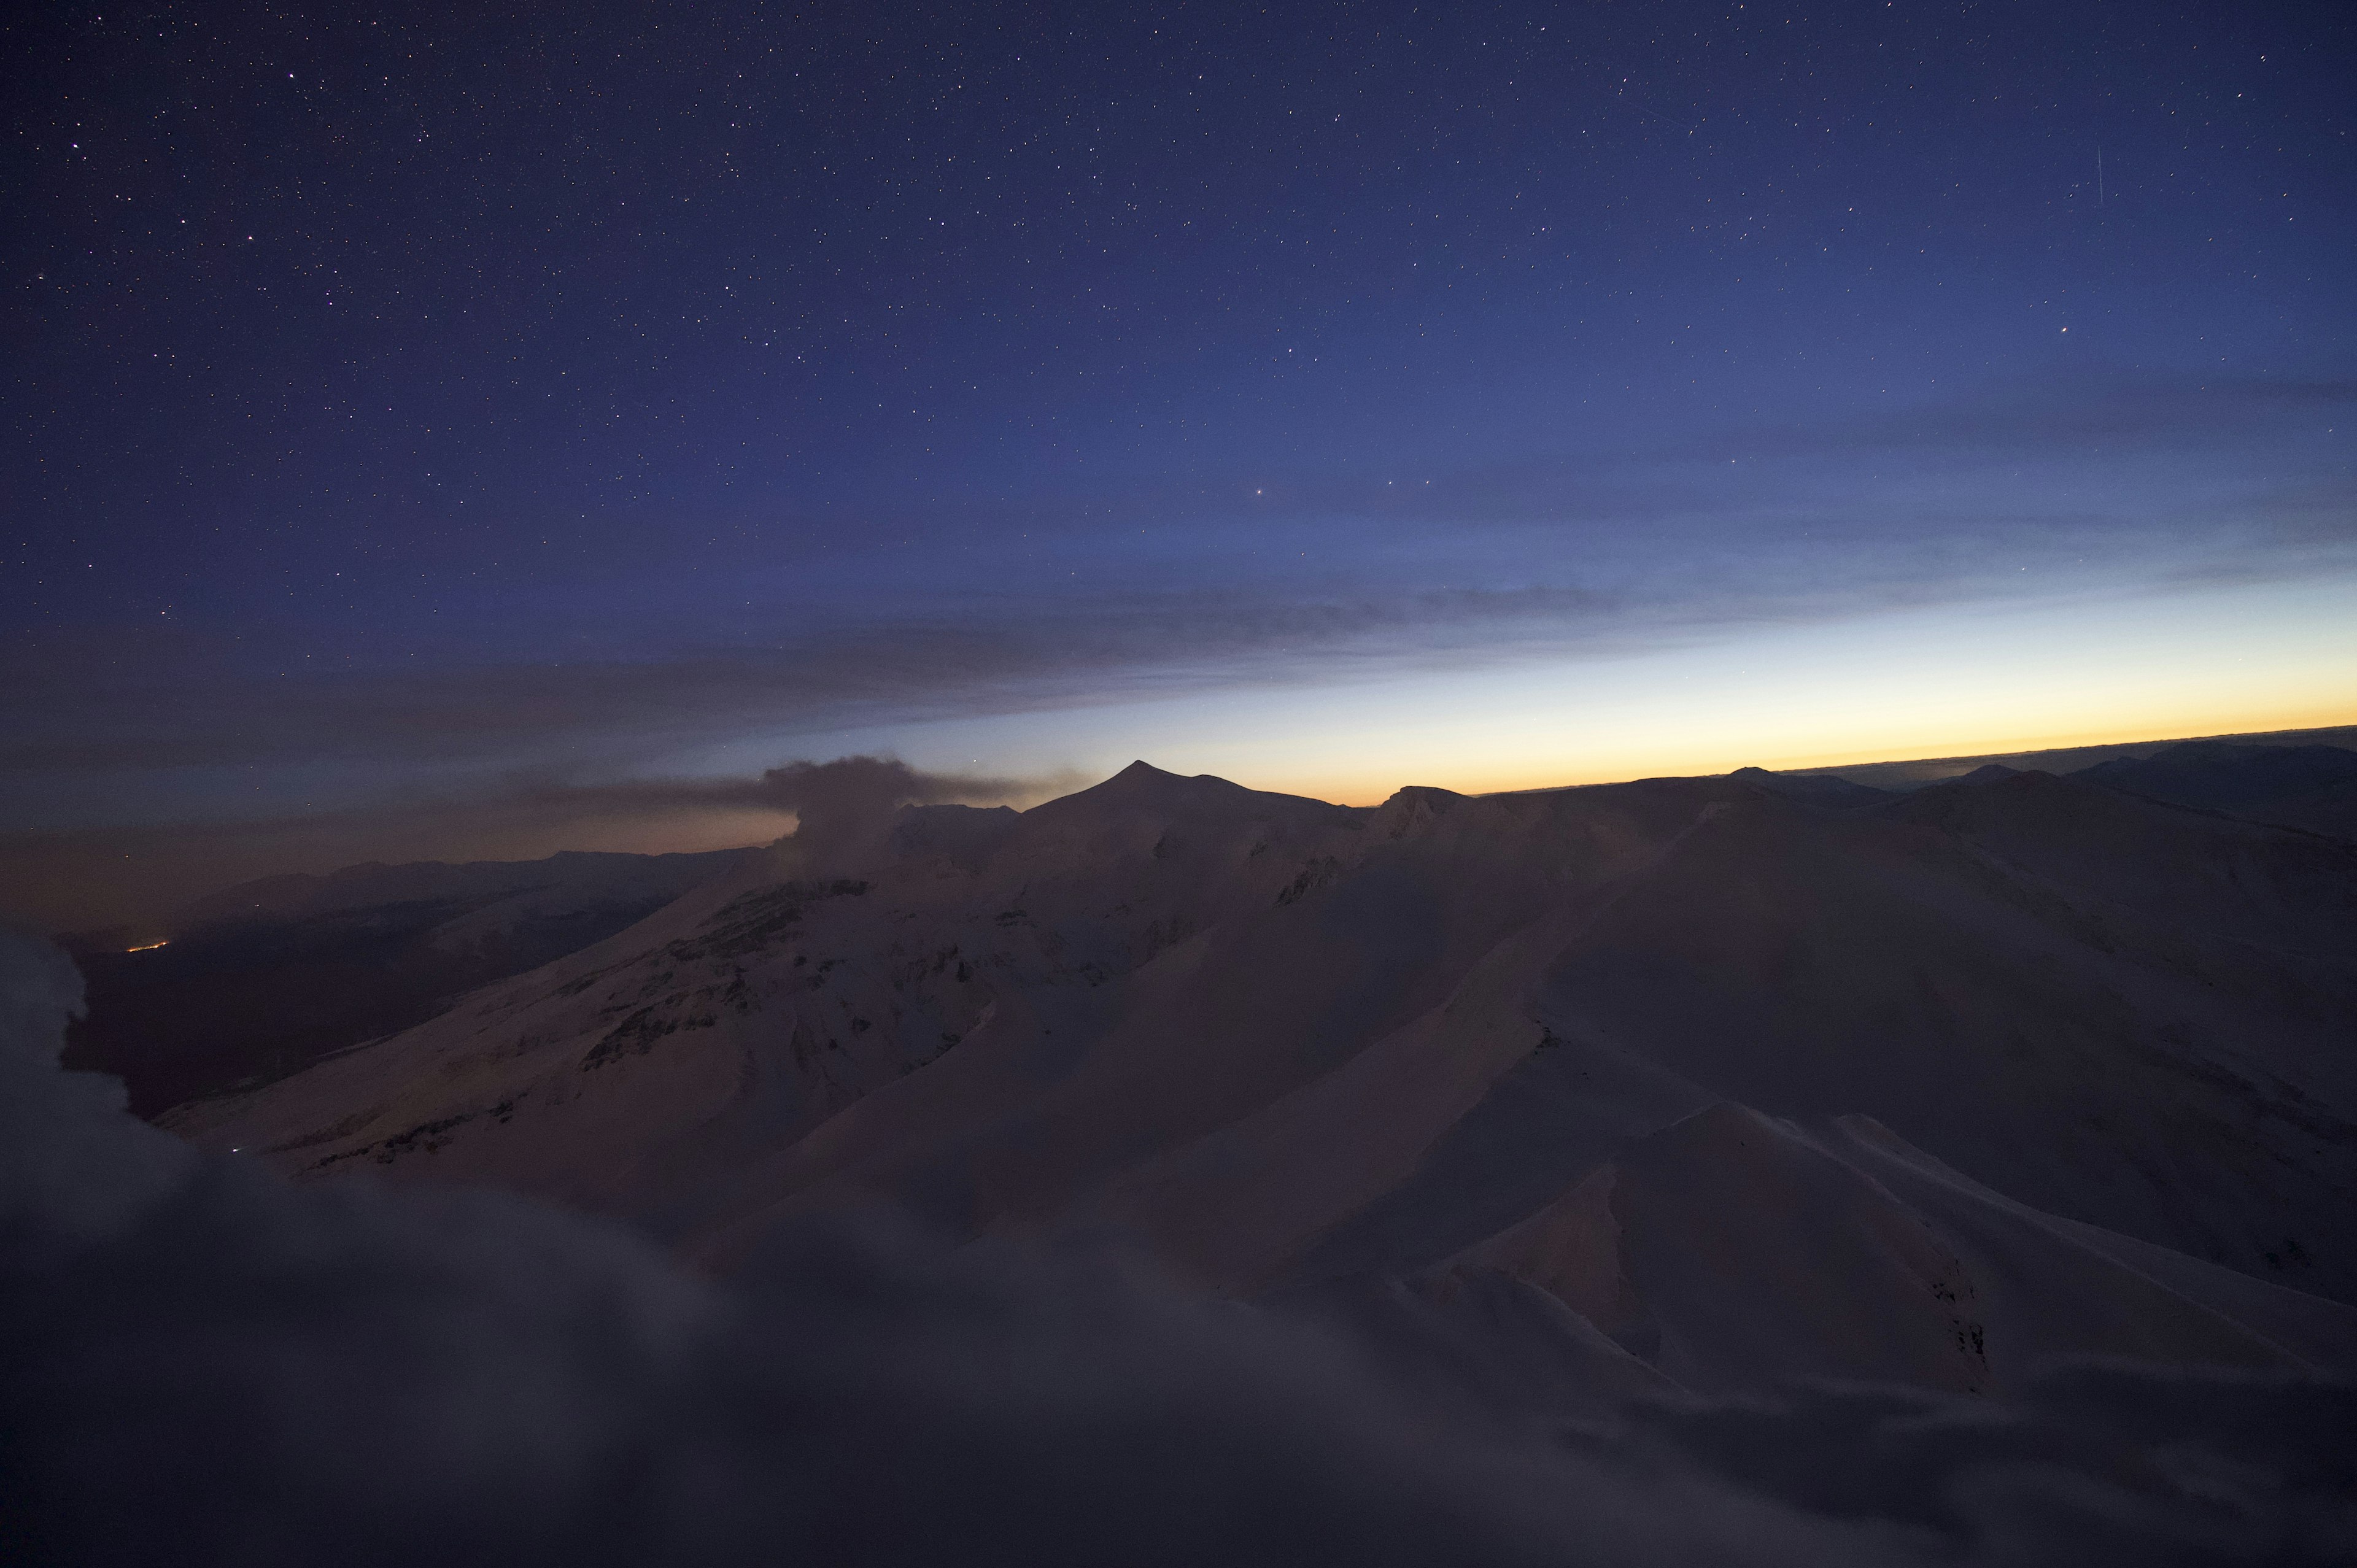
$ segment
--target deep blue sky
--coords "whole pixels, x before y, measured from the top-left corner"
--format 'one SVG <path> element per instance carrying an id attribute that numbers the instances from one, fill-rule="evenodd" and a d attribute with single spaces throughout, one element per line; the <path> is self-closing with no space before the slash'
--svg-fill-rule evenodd
<path id="1" fill-rule="evenodd" d="M 2357 413 L 2357 38 L 2346 6 L 1872 2 L 1835 5 L 794 8 L 724 5 L 342 11 L 74 5 L 7 23 L 1 616 L 9 690 L 4 810 L 26 829 L 295 813 L 541 781 L 724 770 L 858 747 L 1009 775 L 1119 763 L 1135 748 L 1336 793 L 1648 760 L 1641 738 L 1551 751 L 1445 729 L 1478 690 L 1534 725 L 1603 734 L 1679 688 L 1685 735 L 1780 693 L 1797 754 L 1872 749 L 1879 723 L 1921 705 L 1841 684 L 1907 652 L 1989 672 L 1944 729 L 1896 725 L 1890 748 L 2084 731 L 2113 703 L 2125 725 L 2165 723 L 2126 693 L 2155 649 L 2252 666 L 2249 725 L 2356 714 L 2351 429 Z M 2050 714 L 2030 699 L 2072 670 L 2095 682 Z M 2183 724 L 2217 729 L 2225 687 Z"/>

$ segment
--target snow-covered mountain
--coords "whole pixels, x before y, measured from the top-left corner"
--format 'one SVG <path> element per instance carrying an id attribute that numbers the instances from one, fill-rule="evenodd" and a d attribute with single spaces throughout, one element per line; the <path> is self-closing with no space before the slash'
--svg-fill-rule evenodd
<path id="1" fill-rule="evenodd" d="M 703 1266 L 727 1271 L 803 1218 L 886 1200 L 958 1234 L 1084 1231 L 1131 1236 L 1198 1283 L 1296 1306 L 1553 1409 L 1642 1387 L 1735 1390 L 1797 1374 L 1868 1377 L 1974 1393 L 2015 1391 L 2053 1353 L 2095 1352 L 2232 1366 L 2357 1368 L 2357 851 L 2331 841 L 2030 771 L 1891 795 L 1796 789 L 1747 774 L 1480 798 L 1415 788 L 1359 811 L 1138 765 L 1099 786 L 1025 811 L 910 808 L 880 842 L 782 847 L 586 950 L 477 992 L 435 1020 L 255 1090 L 183 1108 L 168 1125 L 311 1180 L 353 1172 L 501 1185 L 635 1222 Z"/>

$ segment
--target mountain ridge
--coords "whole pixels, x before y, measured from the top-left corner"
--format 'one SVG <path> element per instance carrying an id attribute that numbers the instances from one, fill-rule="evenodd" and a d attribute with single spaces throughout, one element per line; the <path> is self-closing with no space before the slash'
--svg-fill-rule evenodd
<path id="1" fill-rule="evenodd" d="M 1789 791 L 1743 775 L 1475 798 L 1415 786 L 1360 810 L 1140 766 L 1024 813 L 918 807 L 858 862 L 798 873 L 792 842 L 583 951 L 479 993 L 448 1015 L 253 1093 L 182 1110 L 170 1124 L 204 1145 L 243 1148 L 307 1180 L 353 1171 L 507 1185 L 635 1222 L 722 1273 L 805 1219 L 882 1201 L 962 1235 L 1114 1231 L 1211 1289 L 1324 1301 L 1344 1313 L 1454 1314 L 1458 1290 L 1577 1318 L 1548 1344 L 1609 1382 L 1616 1352 L 1683 1386 L 1725 1388 L 1786 1375 L 1896 1377 L 1945 1389 L 2014 1386 L 2046 1355 L 2087 1349 L 2249 1366 L 2350 1364 L 2357 1285 L 2357 1095 L 2344 1039 L 2357 1007 L 2357 852 L 2327 840 L 2034 772 L 1899 795 Z M 1558 1209 L 1615 1244 L 1575 1269 L 1510 1242 Z M 1734 1242 L 1751 1232 L 1824 1262 L 1798 1276 Z M 1878 1330 L 1843 1330 L 1843 1292 L 1806 1281 L 1856 1278 Z M 1710 1304 L 1727 1290 L 1783 1326 L 1763 1337 Z M 1719 1257 L 1717 1283 L 1679 1261 Z"/>

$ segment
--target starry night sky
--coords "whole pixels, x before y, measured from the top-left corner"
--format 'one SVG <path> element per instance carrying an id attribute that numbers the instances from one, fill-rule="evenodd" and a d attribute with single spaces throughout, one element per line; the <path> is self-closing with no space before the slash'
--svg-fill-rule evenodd
<path id="1" fill-rule="evenodd" d="M 363 10 L 71 5 L 5 23 L 5 304 L 0 817 L 32 833 L 407 811 L 866 751 L 1006 780 L 1087 776 L 1144 754 L 1167 767 L 1362 800 L 1411 781 L 1476 788 L 2086 737 L 2267 728 L 2357 719 L 2357 29 L 2345 7 L 1875 0 L 1842 5 L 773 7 L 727 5 Z"/>

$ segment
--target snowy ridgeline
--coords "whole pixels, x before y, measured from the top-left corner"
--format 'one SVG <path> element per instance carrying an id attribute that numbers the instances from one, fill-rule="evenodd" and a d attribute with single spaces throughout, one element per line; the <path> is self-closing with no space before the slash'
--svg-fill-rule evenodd
<path id="1" fill-rule="evenodd" d="M 1362 811 L 1139 768 L 1029 812 L 920 808 L 745 865 L 630 928 L 366 1048 L 166 1118 L 185 1143 L 133 1122 L 42 1064 L 20 1098 L 56 1135 L 25 1142 L 11 1180 L 28 1186 L 11 1290 L 21 1340 L 60 1347 L 9 1385 L 32 1422 L 50 1527 L 131 1557 L 176 1529 L 294 1562 L 323 1552 L 602 1560 L 1450 1562 L 2330 1560 L 2354 1542 L 2357 1336 L 2357 862 L 2342 841 L 2082 779 L 2000 771 L 1898 796 L 1748 775 L 1481 799 L 1415 789 Z M 29 1063 L 54 1039 L 57 986 L 19 1031 Z"/>

